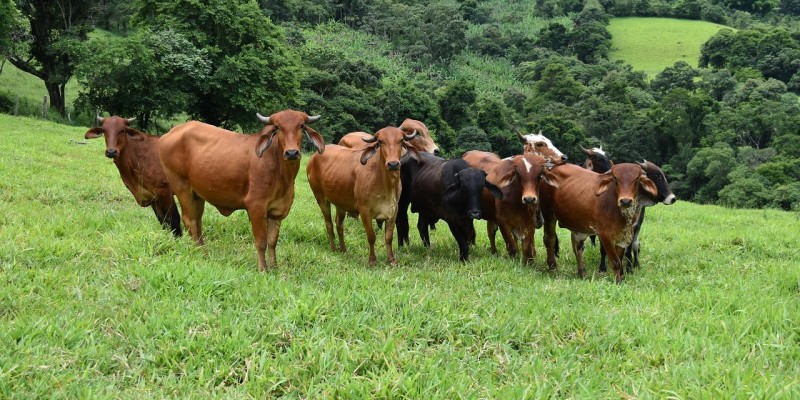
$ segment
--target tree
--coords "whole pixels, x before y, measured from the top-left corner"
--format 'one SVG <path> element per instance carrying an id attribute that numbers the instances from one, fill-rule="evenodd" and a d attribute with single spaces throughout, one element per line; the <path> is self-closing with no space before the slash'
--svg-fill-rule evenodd
<path id="1" fill-rule="evenodd" d="M 717 200 L 719 191 L 730 182 L 728 175 L 733 171 L 736 166 L 736 162 L 733 149 L 727 143 L 718 143 L 711 147 L 707 147 L 699 150 L 687 165 L 687 177 L 696 194 L 695 199 L 702 202 L 712 202 Z"/>
<path id="2" fill-rule="evenodd" d="M 463 78 L 455 81 L 441 89 L 438 96 L 439 100 L 439 106 L 441 111 L 442 117 L 453 129 L 460 130 L 470 124 L 472 120 L 472 107 L 477 98 L 477 95 L 474 83 Z"/>
<path id="3" fill-rule="evenodd" d="M 229 127 L 239 126 L 256 127 L 254 112 L 270 113 L 294 105 L 299 84 L 297 55 L 289 49 L 282 31 L 263 14 L 255 0 L 239 0 L 233 1 L 209 0 L 199 7 L 194 0 L 141 0 L 135 18 L 137 24 L 151 27 L 155 31 L 172 29 L 182 34 L 196 47 L 206 53 L 211 65 L 207 80 L 201 84 L 193 94 L 193 104 L 189 109 L 192 116 L 214 125 Z"/>
<path id="4" fill-rule="evenodd" d="M 19 0 L 19 9 L 30 24 L 31 41 L 25 54 L 12 54 L 8 60 L 18 68 L 43 80 L 50 98 L 50 106 L 58 111 L 61 115 L 65 115 L 65 86 L 73 74 L 76 57 L 80 52 L 82 44 L 87 38 L 87 34 L 91 29 L 90 11 L 93 4 L 93 0 L 57 0 L 49 1 Z"/>
<path id="5" fill-rule="evenodd" d="M 694 79 L 699 76 L 699 72 L 684 61 L 678 61 L 671 67 L 667 67 L 655 77 L 651 84 L 653 90 L 663 93 L 675 88 L 683 88 L 690 91 L 695 89 Z"/>
<path id="6" fill-rule="evenodd" d="M 180 34 L 170 30 L 155 32 L 145 29 L 127 38 L 106 40 L 90 44 L 90 49 L 76 68 L 76 75 L 83 88 L 76 103 L 91 111 L 99 110 L 122 116 L 136 116 L 142 129 L 148 129 L 151 117 L 155 115 L 169 117 L 189 109 L 193 101 L 193 95 L 207 78 L 211 67 L 205 52 L 198 49 Z"/>

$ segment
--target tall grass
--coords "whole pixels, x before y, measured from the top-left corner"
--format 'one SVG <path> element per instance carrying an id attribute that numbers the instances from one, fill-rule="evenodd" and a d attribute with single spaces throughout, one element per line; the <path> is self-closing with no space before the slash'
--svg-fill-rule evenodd
<path id="1" fill-rule="evenodd" d="M 489 255 L 484 223 L 477 223 L 478 239 L 469 263 L 458 263 L 456 245 L 443 223 L 432 234 L 432 249 L 424 249 L 414 231 L 411 246 L 398 251 L 399 267 L 368 267 L 364 229 L 351 218 L 346 223 L 348 254 L 329 252 L 323 223 L 301 167 L 294 206 L 281 228 L 277 269 L 259 274 L 249 224 L 243 211 L 224 218 L 209 205 L 204 219 L 207 247 L 197 248 L 188 237 L 175 240 L 159 227 L 150 210 L 138 207 L 122 184 L 99 139 L 80 144 L 86 129 L 0 115 L 0 342 L 0 398 L 36 398 L 289 397 L 537 398 L 546 397 L 797 398 L 800 394 L 800 241 L 797 234 L 799 214 L 768 210 L 736 210 L 685 203 L 651 208 L 643 232 L 642 268 L 619 285 L 600 273 L 578 280 L 570 250 L 564 244 L 558 272 L 546 271 L 540 239 L 536 265 L 527 267 L 503 255 Z M 597 249 L 589 248 L 586 264 L 597 265 Z M 562 244 L 570 242 L 565 232 L 560 232 Z M 379 261 L 385 260 L 385 251 L 379 246 Z"/>

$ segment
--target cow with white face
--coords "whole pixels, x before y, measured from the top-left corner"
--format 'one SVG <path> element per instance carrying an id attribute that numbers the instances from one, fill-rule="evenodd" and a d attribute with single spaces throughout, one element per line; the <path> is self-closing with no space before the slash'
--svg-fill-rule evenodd
<path id="1" fill-rule="evenodd" d="M 514 131 L 524 146 L 524 153 L 528 153 L 541 156 L 552 163 L 557 165 L 566 163 L 568 158 L 568 157 L 553 145 L 552 141 L 543 135 L 541 130 L 536 134 L 523 135 L 518 131 Z"/>

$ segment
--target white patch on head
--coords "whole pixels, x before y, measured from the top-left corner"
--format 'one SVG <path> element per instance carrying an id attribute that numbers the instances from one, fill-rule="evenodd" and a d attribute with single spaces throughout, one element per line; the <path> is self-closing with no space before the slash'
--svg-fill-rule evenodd
<path id="1" fill-rule="evenodd" d="M 515 156 L 510 156 L 503 159 L 505 161 L 512 161 L 514 157 Z"/>
<path id="2" fill-rule="evenodd" d="M 592 148 L 593 153 L 594 152 L 602 155 L 606 155 L 605 151 L 603 150 L 602 149 L 602 148 L 601 148 L 596 147 Z"/>
<path id="3" fill-rule="evenodd" d="M 553 144 L 548 138 L 541 134 L 530 134 L 524 136 L 527 142 L 534 150 L 534 152 L 538 154 L 536 151 L 536 145 L 535 147 L 536 142 L 542 142 L 555 153 L 559 156 L 565 156 L 560 150 L 556 148 Z"/>
<path id="4" fill-rule="evenodd" d="M 524 158 L 523 157 L 523 162 L 526 168 L 526 171 L 529 173 L 531 170 L 532 166 L 528 160 Z"/>

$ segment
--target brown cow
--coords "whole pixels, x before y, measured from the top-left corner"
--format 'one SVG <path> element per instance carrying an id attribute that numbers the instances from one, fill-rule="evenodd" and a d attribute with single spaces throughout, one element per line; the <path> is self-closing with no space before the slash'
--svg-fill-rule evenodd
<path id="1" fill-rule="evenodd" d="M 488 180 L 496 182 L 502 189 L 503 195 L 502 199 L 492 195 L 488 190 L 484 190 L 482 197 L 482 207 L 487 224 L 487 229 L 491 252 L 496 253 L 495 235 L 499 226 L 509 254 L 512 258 L 517 256 L 518 249 L 517 238 L 521 239 L 523 258 L 526 263 L 532 262 L 535 255 L 534 234 L 538 210 L 540 181 L 549 182 L 545 168 L 546 161 L 543 157 L 529 153 L 501 159 L 493 153 L 481 151 L 469 151 L 462 157 L 472 167 L 482 169 L 488 173 Z"/>
<path id="2" fill-rule="evenodd" d="M 551 269 L 556 269 L 554 252 L 556 223 L 572 232 L 571 239 L 578 266 L 578 276 L 583 277 L 584 271 L 582 258 L 585 238 L 592 234 L 596 234 L 605 248 L 618 283 L 623 280 L 624 272 L 621 266 L 621 258 L 626 246 L 630 245 L 633 237 L 633 227 L 640 214 L 639 194 L 640 188 L 648 195 L 654 197 L 658 194 L 656 186 L 644 173 L 641 167 L 636 164 L 623 163 L 615 165 L 607 174 L 599 174 L 571 164 L 560 165 L 553 168 L 550 180 L 554 182 L 555 186 L 546 185 L 541 188 L 541 207 L 545 222 L 545 242 L 547 249 L 547 262 Z"/>
<path id="3" fill-rule="evenodd" d="M 106 148 L 105 155 L 113 160 L 127 189 L 131 192 L 139 205 L 143 207 L 151 207 L 159 221 L 165 229 L 170 229 L 175 237 L 180 237 L 182 233 L 180 222 L 180 218 L 171 189 L 158 158 L 157 145 L 160 137 L 147 134 L 132 128 L 128 125 L 136 118 L 123 118 L 115 116 L 104 118 L 97 115 L 97 120 L 102 126 L 89 129 L 85 135 L 86 140 L 105 136 Z"/>
<path id="4" fill-rule="evenodd" d="M 277 265 L 275 250 L 281 222 L 289 213 L 294 197 L 294 181 L 300 167 L 302 132 L 306 134 L 320 153 L 324 152 L 324 140 L 321 135 L 306 125 L 318 121 L 320 116 L 309 117 L 305 112 L 285 110 L 266 117 L 256 114 L 265 126 L 258 135 L 242 135 L 200 122 L 192 121 L 175 127 L 162 138 L 159 144 L 159 156 L 170 184 L 177 196 L 183 212 L 183 220 L 194 240 L 200 245 L 204 243 L 201 225 L 205 202 L 214 205 L 224 217 L 236 210 L 243 209 L 247 210 L 254 235 L 260 270 Z M 265 251 L 269 248 L 269 263 L 265 258 Z"/>
<path id="5" fill-rule="evenodd" d="M 400 171 L 400 158 L 404 148 L 418 161 L 420 157 L 418 151 L 407 143 L 414 139 L 416 132 L 407 135 L 399 128 L 387 127 L 376 132 L 374 136 L 363 140 L 368 146 L 362 149 L 353 149 L 336 145 L 328 145 L 324 154 L 313 155 L 307 166 L 308 181 L 325 219 L 327 233 L 331 250 L 335 251 L 333 227 L 330 208 L 332 203 L 336 208 L 336 227 L 339 238 L 339 250 L 345 252 L 343 221 L 347 213 L 358 214 L 366 231 L 369 247 L 369 264 L 373 266 L 376 262 L 374 246 L 376 238 L 372 225 L 372 220 L 385 221 L 384 237 L 387 250 L 387 260 L 392 265 L 397 265 L 392 249 L 392 241 L 399 197 L 401 192 Z M 368 163 L 373 156 L 375 161 Z"/>
<path id="6" fill-rule="evenodd" d="M 566 163 L 568 157 L 555 147 L 551 141 L 543 135 L 541 130 L 536 134 L 523 135 L 518 131 L 514 130 L 517 136 L 523 144 L 523 149 L 524 153 L 530 153 L 538 155 L 555 164 L 561 164 Z"/>
<path id="7" fill-rule="evenodd" d="M 422 122 L 412 119 L 405 119 L 399 128 L 408 134 L 418 132 L 414 139 L 408 142 L 409 145 L 421 152 L 427 152 L 436 155 L 440 155 L 440 150 L 431 137 L 428 129 Z M 366 146 L 363 139 L 369 139 L 372 135 L 365 132 L 352 132 L 345 135 L 339 140 L 338 145 L 350 148 L 361 149 Z"/>

